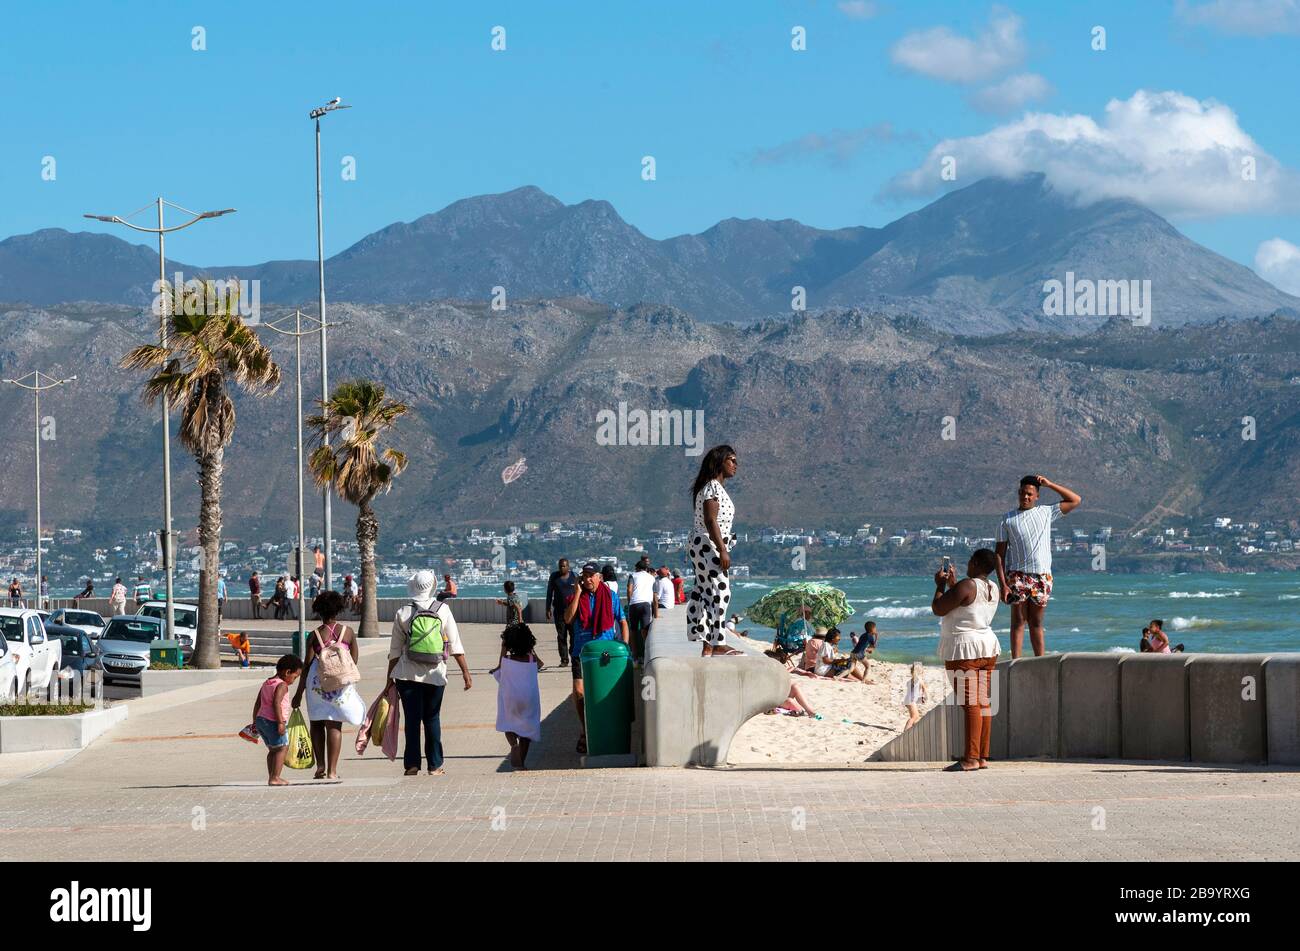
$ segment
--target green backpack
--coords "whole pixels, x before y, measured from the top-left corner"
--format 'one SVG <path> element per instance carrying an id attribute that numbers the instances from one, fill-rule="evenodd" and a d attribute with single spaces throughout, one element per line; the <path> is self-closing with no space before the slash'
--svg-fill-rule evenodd
<path id="1" fill-rule="evenodd" d="M 439 615 L 440 605 L 438 609 L 421 609 L 418 605 L 412 604 L 414 611 L 408 624 L 406 654 L 413 661 L 435 667 L 445 662 L 448 649 L 447 641 L 443 634 L 443 621 Z"/>

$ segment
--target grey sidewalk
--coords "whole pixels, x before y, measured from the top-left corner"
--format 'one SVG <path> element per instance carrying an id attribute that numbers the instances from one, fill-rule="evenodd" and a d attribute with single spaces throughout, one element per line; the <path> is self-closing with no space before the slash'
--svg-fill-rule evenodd
<path id="1" fill-rule="evenodd" d="M 1119 859 L 1297 859 L 1300 853 L 1300 772 L 1183 767 L 1159 764 L 999 763 L 978 774 L 944 774 L 940 764 L 873 764 L 849 769 L 580 770 L 575 752 L 576 720 L 568 704 L 569 672 L 555 667 L 542 673 L 544 736 L 531 771 L 513 774 L 505 761 L 506 743 L 494 729 L 496 688 L 486 671 L 496 661 L 498 629 L 468 624 L 463 629 L 475 683 L 467 693 L 454 673 L 443 706 L 447 775 L 411 777 L 373 751 L 358 759 L 352 751 L 353 730 L 346 730 L 341 783 L 329 784 L 291 773 L 292 788 L 266 788 L 262 752 L 233 735 L 249 719 L 254 687 L 201 691 L 191 702 L 133 703 L 132 718 L 73 759 L 6 786 L 0 813 L 0 859 L 451 859 L 828 859 Z M 382 679 L 384 651 L 368 648 L 362 663 L 364 695 L 370 699 Z M 535 625 L 543 660 L 556 661 L 550 629 Z"/>

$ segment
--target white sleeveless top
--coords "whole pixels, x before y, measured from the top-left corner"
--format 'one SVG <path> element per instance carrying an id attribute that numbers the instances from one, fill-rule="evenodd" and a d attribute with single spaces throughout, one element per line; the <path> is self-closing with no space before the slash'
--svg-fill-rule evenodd
<path id="1" fill-rule="evenodd" d="M 941 618 L 941 633 L 939 656 L 943 661 L 985 658 L 999 656 L 1000 644 L 991 627 L 991 623 L 999 605 L 999 590 L 996 584 L 986 579 L 973 579 L 977 589 L 976 599 L 970 605 L 960 605 Z"/>

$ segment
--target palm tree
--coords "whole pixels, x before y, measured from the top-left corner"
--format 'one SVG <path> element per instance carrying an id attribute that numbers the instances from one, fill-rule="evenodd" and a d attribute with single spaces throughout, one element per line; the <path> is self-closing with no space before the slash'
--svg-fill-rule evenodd
<path id="1" fill-rule="evenodd" d="M 218 641 L 220 634 L 216 599 L 222 528 L 221 496 L 225 447 L 231 443 L 236 423 L 235 407 L 228 393 L 232 385 L 260 397 L 271 393 L 280 385 L 281 371 L 268 350 L 238 314 L 234 297 L 217 293 L 209 281 L 199 291 L 176 288 L 166 345 L 153 344 L 136 347 L 121 360 L 122 368 L 148 371 L 152 374 L 143 386 L 142 399 L 150 405 L 166 395 L 172 407 L 181 406 L 180 441 L 197 459 L 201 495 L 199 533 L 204 569 L 200 574 L 199 617 L 194 663 L 197 668 L 218 668 L 220 664 Z"/>
<path id="2" fill-rule="evenodd" d="M 307 423 L 316 435 L 318 446 L 310 455 L 308 465 L 318 486 L 331 486 L 340 497 L 358 508 L 356 535 L 361 561 L 361 583 L 363 606 L 359 637 L 378 636 L 377 589 L 375 553 L 380 528 L 371 504 L 377 496 L 390 490 L 394 480 L 405 468 L 408 460 L 405 454 L 393 448 L 380 448 L 380 439 L 409 408 L 404 404 L 388 399 L 383 385 L 367 380 L 355 380 L 340 384 L 326 401 L 320 402 L 322 414 L 308 418 Z M 340 438 L 327 446 L 324 441 L 327 436 Z"/>

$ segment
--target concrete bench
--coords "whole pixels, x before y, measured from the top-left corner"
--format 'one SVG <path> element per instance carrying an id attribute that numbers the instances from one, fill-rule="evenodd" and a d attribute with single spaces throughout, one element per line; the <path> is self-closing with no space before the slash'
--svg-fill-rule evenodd
<path id="1" fill-rule="evenodd" d="M 644 761 L 648 766 L 725 766 L 731 741 L 739 727 L 752 717 L 783 703 L 789 695 L 790 676 L 783 666 L 767 657 L 747 651 L 746 656 L 701 658 L 701 643 L 686 640 L 685 605 L 679 605 L 662 614 L 655 623 L 647 647 L 646 661 L 638 686 L 642 699 L 641 729 Z"/>

